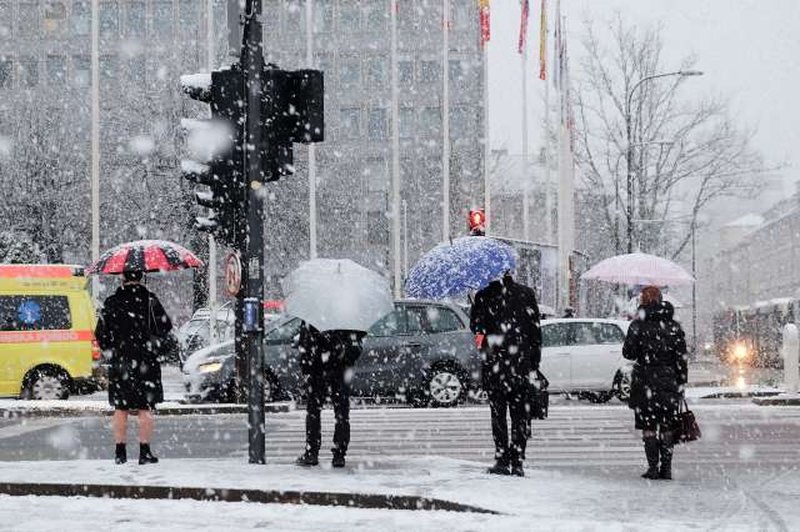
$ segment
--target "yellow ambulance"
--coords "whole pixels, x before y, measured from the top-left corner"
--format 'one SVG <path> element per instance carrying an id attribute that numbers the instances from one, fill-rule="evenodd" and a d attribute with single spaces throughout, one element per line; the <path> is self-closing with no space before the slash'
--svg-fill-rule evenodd
<path id="1" fill-rule="evenodd" d="M 100 351 L 94 337 L 96 319 L 83 268 L 69 265 L 0 265 L 0 397 L 17 397 L 33 399 L 66 399 L 73 391 L 93 387 L 92 374 L 100 359 Z"/>

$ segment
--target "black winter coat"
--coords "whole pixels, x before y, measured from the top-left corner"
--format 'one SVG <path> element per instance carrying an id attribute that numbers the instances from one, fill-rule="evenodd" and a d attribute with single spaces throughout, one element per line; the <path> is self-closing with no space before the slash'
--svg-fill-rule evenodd
<path id="1" fill-rule="evenodd" d="M 482 373 L 483 386 L 487 390 L 510 390 L 527 385 L 529 374 L 538 368 L 541 358 L 541 340 L 540 315 L 535 293 L 531 288 L 515 282 L 510 276 L 505 276 L 502 281 L 494 281 L 477 293 L 471 310 L 470 327 L 473 333 L 484 335 L 481 347 L 483 356 Z"/>
<path id="2" fill-rule="evenodd" d="M 300 356 L 300 368 L 304 375 L 321 375 L 325 373 L 343 372 L 347 368 L 352 367 L 361 354 L 362 350 L 362 341 L 366 333 L 361 331 L 335 330 L 321 332 L 309 324 L 304 322 L 300 329 L 300 333 L 298 345 Z"/>
<path id="3" fill-rule="evenodd" d="M 102 350 L 111 352 L 109 372 L 109 403 L 117 409 L 128 410 L 151 408 L 156 404 L 163 401 L 163 392 L 160 363 L 157 358 L 157 343 L 167 337 L 173 326 L 157 297 L 140 284 L 127 284 L 118 288 L 116 292 L 106 299 L 96 328 L 95 335 Z"/>
<path id="4" fill-rule="evenodd" d="M 670 303 L 664 302 L 645 307 L 639 307 L 638 318 L 630 324 L 623 348 L 623 356 L 627 359 L 635 361 L 632 377 L 629 406 L 637 412 L 637 428 L 651 428 L 655 425 L 669 423 L 670 419 L 676 416 L 678 405 L 681 400 L 683 387 L 687 381 L 686 341 L 684 333 L 679 323 L 674 320 L 674 309 Z"/>

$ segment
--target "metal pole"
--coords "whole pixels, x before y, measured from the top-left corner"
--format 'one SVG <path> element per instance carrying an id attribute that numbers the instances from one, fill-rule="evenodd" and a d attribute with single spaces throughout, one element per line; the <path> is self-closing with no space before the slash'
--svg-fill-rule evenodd
<path id="1" fill-rule="evenodd" d="M 210 321 L 210 339 L 212 344 L 216 343 L 218 339 L 217 308 L 217 288 L 216 284 L 217 274 L 217 264 L 216 257 L 217 251 L 216 242 L 213 234 L 209 234 L 208 239 L 209 254 L 208 257 L 208 278 Z M 206 20 L 207 24 L 206 30 L 207 42 L 207 69 L 210 73 L 214 67 L 216 49 L 215 51 L 214 15 L 213 8 L 214 0 L 207 0 L 207 16 Z"/>
<path id="2" fill-rule="evenodd" d="M 696 258 L 696 222 L 693 217 L 691 224 L 692 250 L 692 276 L 694 279 L 692 286 L 692 336 L 693 342 L 692 357 L 696 356 L 697 352 L 697 306 L 696 289 L 697 281 Z"/>
<path id="3" fill-rule="evenodd" d="M 443 193 L 442 210 L 442 241 L 447 241 L 450 235 L 450 139 L 449 116 L 450 105 L 449 82 L 449 40 L 450 18 L 450 0 L 442 0 L 442 23 L 443 27 L 442 52 L 442 67 L 443 93 L 442 116 L 443 145 L 442 152 L 442 189 Z"/>
<path id="4" fill-rule="evenodd" d="M 523 238 L 526 242 L 530 240 L 529 198 L 530 194 L 529 187 L 528 162 L 528 117 L 527 94 L 527 76 L 528 51 L 527 38 L 523 43 L 523 48 L 521 56 L 522 88 L 522 162 L 522 203 L 523 211 L 522 215 L 523 231 Z"/>
<path id="5" fill-rule="evenodd" d="M 247 185 L 247 235 L 245 245 L 245 262 L 242 276 L 245 280 L 246 299 L 257 304 L 255 330 L 246 331 L 247 354 L 249 371 L 248 391 L 249 463 L 265 464 L 265 444 L 264 435 L 265 427 L 262 344 L 263 336 L 262 304 L 264 297 L 264 266 L 263 262 L 264 248 L 264 209 L 262 189 L 264 163 L 261 150 L 262 145 L 261 114 L 262 78 L 264 67 L 262 42 L 263 32 L 260 18 L 262 10 L 261 0 L 248 0 L 246 4 L 244 36 L 241 63 L 245 79 L 246 97 L 246 118 L 245 181 Z"/>
<path id="6" fill-rule="evenodd" d="M 632 126 L 630 103 L 633 92 L 632 88 L 626 99 L 625 115 L 626 129 L 626 138 L 627 142 L 626 153 L 627 181 L 627 203 L 626 208 L 627 230 L 627 253 L 633 253 L 633 218 L 634 214 L 633 207 L 633 150 L 631 134 L 632 134 Z"/>
<path id="7" fill-rule="evenodd" d="M 406 278 L 408 274 L 408 233 L 407 224 L 408 220 L 407 211 L 407 202 L 404 200 L 402 201 L 403 215 L 403 277 Z"/>
<path id="8" fill-rule="evenodd" d="M 489 93 L 488 76 L 489 72 L 488 63 L 488 51 L 489 41 L 483 43 L 483 107 L 484 119 L 483 150 L 484 196 L 485 226 L 485 236 L 491 235 L 492 227 L 491 193 L 489 169 L 490 144 L 489 127 Z"/>
<path id="9" fill-rule="evenodd" d="M 100 131 L 99 58 L 99 17 L 98 0 L 92 0 L 91 7 L 92 11 L 91 30 L 91 154 L 91 227 L 92 235 L 91 254 L 93 263 L 99 258 L 100 250 Z M 99 283 L 98 276 L 93 276 L 92 285 L 92 293 L 95 303 L 99 301 Z"/>
<path id="10" fill-rule="evenodd" d="M 390 0 L 391 32 L 391 86 L 392 128 L 392 205 L 393 275 L 393 291 L 395 299 L 400 297 L 402 281 L 401 274 L 401 251 L 400 234 L 401 230 L 400 209 L 400 166 L 399 153 L 400 149 L 399 142 L 399 92 L 398 88 L 397 25 L 397 18 L 398 0 Z"/>
<path id="11" fill-rule="evenodd" d="M 316 168 L 315 145 L 313 142 L 308 145 L 308 175 L 309 197 L 309 258 L 313 259 L 317 257 L 317 208 L 316 185 Z M 313 23 L 313 17 L 314 11 L 313 0 L 306 0 L 306 63 L 308 68 L 314 68 L 313 52 L 314 48 Z"/>

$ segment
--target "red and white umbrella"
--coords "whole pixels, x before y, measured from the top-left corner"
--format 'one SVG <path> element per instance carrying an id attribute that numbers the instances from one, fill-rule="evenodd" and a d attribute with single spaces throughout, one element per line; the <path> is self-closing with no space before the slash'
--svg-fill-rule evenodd
<path id="1" fill-rule="evenodd" d="M 630 285 L 646 285 L 667 286 L 686 285 L 694 282 L 694 278 L 681 266 L 669 260 L 653 255 L 641 253 L 632 253 L 611 257 L 599 262 L 582 275 L 580 279 L 590 279 Z"/>
<path id="2" fill-rule="evenodd" d="M 103 253 L 95 263 L 87 269 L 87 274 L 121 274 L 125 272 L 163 272 L 202 267 L 203 263 L 190 251 L 182 246 L 171 242 L 160 240 L 139 240 L 118 245 Z"/>

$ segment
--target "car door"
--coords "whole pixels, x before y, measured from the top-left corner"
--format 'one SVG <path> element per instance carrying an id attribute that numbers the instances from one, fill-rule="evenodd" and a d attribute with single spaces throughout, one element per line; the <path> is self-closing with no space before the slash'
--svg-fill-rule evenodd
<path id="1" fill-rule="evenodd" d="M 614 324 L 602 322 L 581 321 L 572 323 L 574 330 L 575 345 L 571 351 L 572 385 L 574 389 L 605 391 L 611 389 L 614 376 L 620 364 L 622 345 L 624 341 L 622 330 Z"/>
<path id="2" fill-rule="evenodd" d="M 572 387 L 571 366 L 571 355 L 570 351 L 572 341 L 570 324 L 563 322 L 542 322 L 542 356 L 540 369 L 549 381 L 551 391 L 569 391 Z"/>
<path id="3" fill-rule="evenodd" d="M 404 307 L 396 303 L 394 310 L 376 322 L 370 329 L 364 339 L 362 353 L 354 366 L 354 374 L 351 383 L 351 388 L 354 395 L 372 397 L 386 394 L 386 387 L 384 383 L 386 376 L 386 368 L 393 356 L 396 340 L 406 332 L 406 316 Z"/>
<path id="4" fill-rule="evenodd" d="M 299 354 L 294 340 L 299 333 L 302 322 L 299 318 L 291 318 L 268 329 L 264 337 L 264 352 L 265 366 L 279 379 L 281 386 L 288 391 L 297 392 L 302 381 L 299 364 Z"/>

